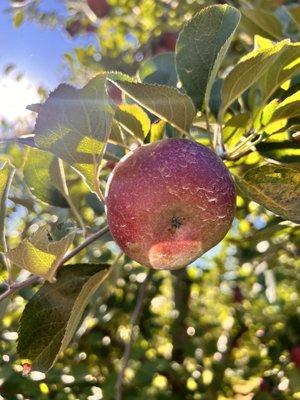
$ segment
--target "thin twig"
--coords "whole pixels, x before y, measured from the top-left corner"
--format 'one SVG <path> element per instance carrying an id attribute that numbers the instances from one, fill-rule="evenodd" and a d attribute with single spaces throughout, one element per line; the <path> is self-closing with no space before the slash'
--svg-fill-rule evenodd
<path id="1" fill-rule="evenodd" d="M 75 248 L 64 257 L 59 264 L 57 268 L 61 267 L 72 258 L 80 252 L 85 248 L 100 238 L 109 231 L 108 225 L 104 227 L 95 233 L 89 236 L 85 241 Z M 3 293 L 0 296 L 0 301 L 3 300 L 15 292 L 30 285 L 39 283 L 43 280 L 38 276 L 32 275 L 25 281 L 13 284 Z"/>
<path id="2" fill-rule="evenodd" d="M 213 133 L 212 133 L 209 121 L 208 115 L 208 111 L 206 110 L 204 114 L 205 116 L 206 127 L 207 131 L 209 134 L 209 138 L 211 147 L 214 148 L 214 142 Z"/>
<path id="3" fill-rule="evenodd" d="M 245 138 L 242 138 L 235 148 L 229 153 L 228 154 L 229 160 L 231 156 L 235 157 L 236 153 L 237 153 L 240 151 L 242 152 L 248 143 L 251 142 L 250 147 L 251 146 L 255 143 L 250 141 L 259 135 L 258 134 L 257 132 L 253 132 L 249 131 L 251 132 L 250 135 Z"/>
<path id="4" fill-rule="evenodd" d="M 85 248 L 94 242 L 108 232 L 109 232 L 109 230 L 108 226 L 105 226 L 105 227 L 96 232 L 88 237 L 85 241 L 75 248 L 64 257 L 60 263 L 58 267 L 60 267 L 80 252 Z"/>
<path id="5" fill-rule="evenodd" d="M 65 171 L 62 159 L 58 159 L 58 163 L 59 177 L 61 185 L 62 191 L 63 189 L 63 194 L 73 213 L 79 224 L 79 225 L 83 232 L 83 236 L 86 236 L 86 231 L 84 222 L 81 216 L 73 202 L 73 201 L 70 195 L 66 180 Z"/>
<path id="6" fill-rule="evenodd" d="M 8 282 L 10 283 L 12 282 L 11 265 L 10 260 L 6 257 L 5 253 L 7 252 L 8 248 L 7 249 L 6 234 L 5 224 L 6 210 L 6 200 L 7 200 L 11 185 L 15 172 L 15 168 L 11 167 L 5 189 L 2 197 L 1 208 L 0 213 L 2 217 L 0 221 L 0 243 L 3 250 L 1 254 L 2 259 L 5 266 L 7 270 L 8 276 Z"/>
<path id="7" fill-rule="evenodd" d="M 132 315 L 131 322 L 131 329 L 129 341 L 126 344 L 123 357 L 122 367 L 117 379 L 116 386 L 116 393 L 115 400 L 122 400 L 122 391 L 123 381 L 126 369 L 128 364 L 131 351 L 133 343 L 136 337 L 136 330 L 140 317 L 144 300 L 146 295 L 148 286 L 151 280 L 153 274 L 153 270 L 151 268 L 144 281 L 140 287 L 137 298 L 136 306 Z"/>
<path id="8" fill-rule="evenodd" d="M 239 152 L 236 155 L 235 153 L 237 152 L 233 152 L 228 156 L 230 157 L 234 157 L 238 156 L 238 158 L 239 158 L 250 150 L 253 148 L 251 147 L 253 147 L 261 142 L 263 138 L 262 134 L 258 139 L 253 142 L 251 142 L 246 146 Z"/>

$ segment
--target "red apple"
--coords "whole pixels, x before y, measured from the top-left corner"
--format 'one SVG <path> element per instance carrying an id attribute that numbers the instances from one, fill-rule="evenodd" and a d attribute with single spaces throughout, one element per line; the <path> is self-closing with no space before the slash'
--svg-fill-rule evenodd
<path id="1" fill-rule="evenodd" d="M 87 3 L 90 8 L 98 18 L 102 18 L 106 16 L 109 12 L 110 10 L 110 6 L 107 2 L 106 0 L 87 0 Z"/>
<path id="2" fill-rule="evenodd" d="M 93 33 L 97 32 L 97 28 L 96 26 L 91 24 L 87 24 L 85 27 L 86 32 L 91 33 Z"/>
<path id="3" fill-rule="evenodd" d="M 152 43 L 152 53 L 154 54 L 158 54 L 164 52 L 171 51 L 175 51 L 175 48 L 178 35 L 177 33 L 169 31 L 167 31 L 162 34 L 159 38 Z"/>
<path id="4" fill-rule="evenodd" d="M 235 286 L 233 289 L 233 299 L 235 303 L 242 303 L 244 299 L 243 293 L 242 292 L 239 286 Z"/>
<path id="5" fill-rule="evenodd" d="M 300 345 L 295 345 L 295 346 L 291 348 L 290 353 L 290 357 L 291 361 L 295 363 L 296 367 L 300 368 Z"/>
<path id="6" fill-rule="evenodd" d="M 188 139 L 173 139 L 163 140 L 143 146 L 122 158 L 111 174 L 107 185 L 106 196 L 106 202 L 108 222 L 111 233 L 118 244 L 128 256 L 143 265 L 157 269 L 177 269 L 187 265 L 214 246 L 225 236 L 231 225 L 235 209 L 236 190 L 231 177 L 226 167 L 213 151 Z"/>
<path id="7" fill-rule="evenodd" d="M 65 28 L 68 33 L 71 37 L 73 37 L 77 36 L 80 32 L 82 28 L 82 24 L 80 20 L 70 20 L 72 21 L 68 21 Z"/>
<path id="8" fill-rule="evenodd" d="M 110 97 L 114 102 L 115 104 L 120 105 L 118 104 L 122 103 L 122 91 L 114 85 L 113 84 L 109 84 L 108 87 L 108 93 Z"/>
<path id="9" fill-rule="evenodd" d="M 270 392 L 271 390 L 271 386 L 269 381 L 268 381 L 264 378 L 263 377 L 260 383 L 259 390 L 260 388 L 259 393 L 260 391 L 265 392 Z"/>
<path id="10" fill-rule="evenodd" d="M 109 160 L 107 161 L 106 162 L 103 168 L 103 169 L 107 169 L 111 171 L 115 168 L 116 164 L 116 162 Z"/>

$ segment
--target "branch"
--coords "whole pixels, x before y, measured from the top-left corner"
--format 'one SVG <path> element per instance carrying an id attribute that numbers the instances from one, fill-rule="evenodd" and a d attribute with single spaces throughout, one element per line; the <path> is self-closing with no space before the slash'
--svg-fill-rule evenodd
<path id="1" fill-rule="evenodd" d="M 15 168 L 12 167 L 9 173 L 8 179 L 5 188 L 2 198 L 0 209 L 0 216 L 1 214 L 0 223 L 0 242 L 3 252 L 1 253 L 1 257 L 5 266 L 7 270 L 8 276 L 8 281 L 10 284 L 12 280 L 11 269 L 11 265 L 10 260 L 6 257 L 5 253 L 7 252 L 6 231 L 5 227 L 6 207 L 6 203 L 12 182 L 15 172 Z"/>
<path id="2" fill-rule="evenodd" d="M 126 369 L 128 364 L 131 351 L 133 343 L 136 337 L 136 328 L 137 328 L 142 309 L 143 302 L 145 298 L 148 286 L 154 272 L 151 268 L 145 279 L 140 287 L 138 294 L 137 299 L 136 305 L 131 319 L 131 326 L 130 339 L 126 344 L 124 352 L 123 359 L 122 367 L 117 379 L 116 386 L 116 393 L 115 400 L 122 400 L 122 389 L 123 381 Z"/>
<path id="3" fill-rule="evenodd" d="M 75 248 L 64 257 L 59 264 L 58 268 L 62 267 L 63 265 L 71 259 L 85 248 L 94 242 L 109 231 L 108 225 L 104 227 L 95 233 L 89 236 L 85 241 Z M 0 296 L 0 301 L 2 301 L 13 293 L 17 291 L 30 285 L 40 283 L 43 279 L 38 276 L 32 275 L 25 281 L 13 284 L 3 293 Z"/>
<path id="4" fill-rule="evenodd" d="M 58 164 L 59 180 L 60 180 L 61 188 L 63 192 L 63 194 L 72 211 L 80 226 L 83 232 L 83 236 L 85 237 L 86 235 L 86 231 L 84 222 L 80 214 L 74 204 L 72 199 L 67 185 L 65 172 L 64 165 L 62 159 L 58 158 L 57 160 Z"/>
<path id="5" fill-rule="evenodd" d="M 207 109 L 204 113 L 206 126 L 206 129 L 209 135 L 210 144 L 213 150 L 214 146 L 213 133 L 212 133 L 209 121 L 208 115 L 208 111 Z"/>
<path id="6" fill-rule="evenodd" d="M 186 318 L 188 317 L 189 309 L 190 290 L 190 286 L 189 282 L 187 278 L 187 274 L 186 269 L 181 269 L 172 271 L 173 279 L 173 284 L 174 300 L 175 308 L 178 312 L 178 317 L 174 321 L 171 328 L 172 341 L 173 343 L 172 360 L 180 364 L 183 362 L 185 355 L 185 346 L 189 339 L 187 332 Z"/>

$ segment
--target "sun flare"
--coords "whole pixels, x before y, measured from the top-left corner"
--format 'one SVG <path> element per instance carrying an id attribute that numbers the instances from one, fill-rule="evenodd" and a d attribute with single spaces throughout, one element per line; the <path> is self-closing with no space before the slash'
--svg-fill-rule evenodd
<path id="1" fill-rule="evenodd" d="M 39 97 L 35 87 L 29 82 L 23 78 L 19 80 L 14 79 L 10 77 L 5 77 L 0 80 L 0 117 L 10 122 L 14 122 L 20 119 L 25 118 L 30 115 L 30 111 L 26 110 L 26 106 L 30 104 L 35 103 L 39 101 Z"/>

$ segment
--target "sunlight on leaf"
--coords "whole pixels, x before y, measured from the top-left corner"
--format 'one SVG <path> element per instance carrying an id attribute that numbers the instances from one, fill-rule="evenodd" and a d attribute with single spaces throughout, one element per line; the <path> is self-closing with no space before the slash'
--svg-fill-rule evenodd
<path id="1" fill-rule="evenodd" d="M 35 130 L 35 142 L 40 148 L 51 152 L 68 163 L 80 172 L 85 178 L 88 185 L 93 191 L 97 185 L 100 164 L 111 129 L 114 111 L 109 101 L 105 88 L 106 76 L 100 75 L 91 80 L 84 88 L 80 89 L 64 84 L 60 85 L 49 97 L 39 110 Z"/>
<path id="2" fill-rule="evenodd" d="M 279 103 L 274 112 L 271 119 L 272 122 L 277 120 L 284 119 L 288 119 L 296 117 L 300 115 L 300 91 L 298 91 L 292 95 L 288 97 L 280 103 Z"/>
<path id="3" fill-rule="evenodd" d="M 300 72 L 300 43 L 289 43 L 284 48 L 276 62 L 272 64 L 262 77 L 259 83 L 262 90 L 262 104 L 269 99 L 272 95 L 282 84 L 295 75 Z"/>
<path id="4" fill-rule="evenodd" d="M 222 103 L 219 115 L 219 120 L 222 121 L 225 110 L 245 91 L 262 76 L 267 69 L 276 61 L 289 40 L 285 40 L 270 48 L 261 49 L 255 50 L 241 58 L 239 62 L 228 75 L 225 79 L 222 90 Z"/>
<path id="5" fill-rule="evenodd" d="M 300 208 L 300 172 L 290 168 L 271 164 L 267 164 L 262 166 L 251 169 L 242 177 L 235 177 L 238 186 L 244 194 L 252 200 L 260 204 L 269 210 L 282 217 L 295 222 L 300 222 L 300 216 L 299 212 Z"/>
<path id="6" fill-rule="evenodd" d="M 184 133 L 188 132 L 196 113 L 192 100 L 187 96 L 179 92 L 177 89 L 166 86 L 153 84 L 154 85 L 147 84 L 126 82 L 124 81 L 117 81 L 110 79 L 111 81 L 127 95 L 143 107 L 161 119 L 167 122 L 179 130 Z"/>
<path id="7" fill-rule="evenodd" d="M 6 215 L 5 214 L 7 197 L 8 195 L 8 188 L 10 185 L 10 179 L 11 181 L 13 171 L 12 170 L 13 167 L 7 162 L 2 165 L 2 166 L 0 170 L 0 225 L 3 238 L 2 236 L 0 239 L 0 251 L 4 251 L 5 249 L 5 233 L 4 229 L 5 219 Z"/>
<path id="8" fill-rule="evenodd" d="M 6 254 L 9 259 L 17 266 L 50 281 L 53 281 L 58 266 L 63 257 L 73 241 L 75 235 L 74 231 L 57 241 L 53 240 L 47 226 L 42 226 L 28 239 L 24 239 L 15 249 L 9 250 Z"/>
<path id="9" fill-rule="evenodd" d="M 67 202 L 61 194 L 51 178 L 51 171 L 58 159 L 50 153 L 37 149 L 30 148 L 28 151 L 25 165 L 23 170 L 24 174 L 24 179 L 32 193 L 35 196 L 40 200 L 45 203 L 60 207 L 69 207 Z"/>
<path id="10" fill-rule="evenodd" d="M 145 111 L 139 106 L 135 104 L 121 104 L 116 110 L 115 115 L 115 119 L 121 126 L 124 130 L 134 136 L 135 136 L 143 142 L 144 139 L 147 135 L 150 129 L 151 123 L 149 118 Z"/>

